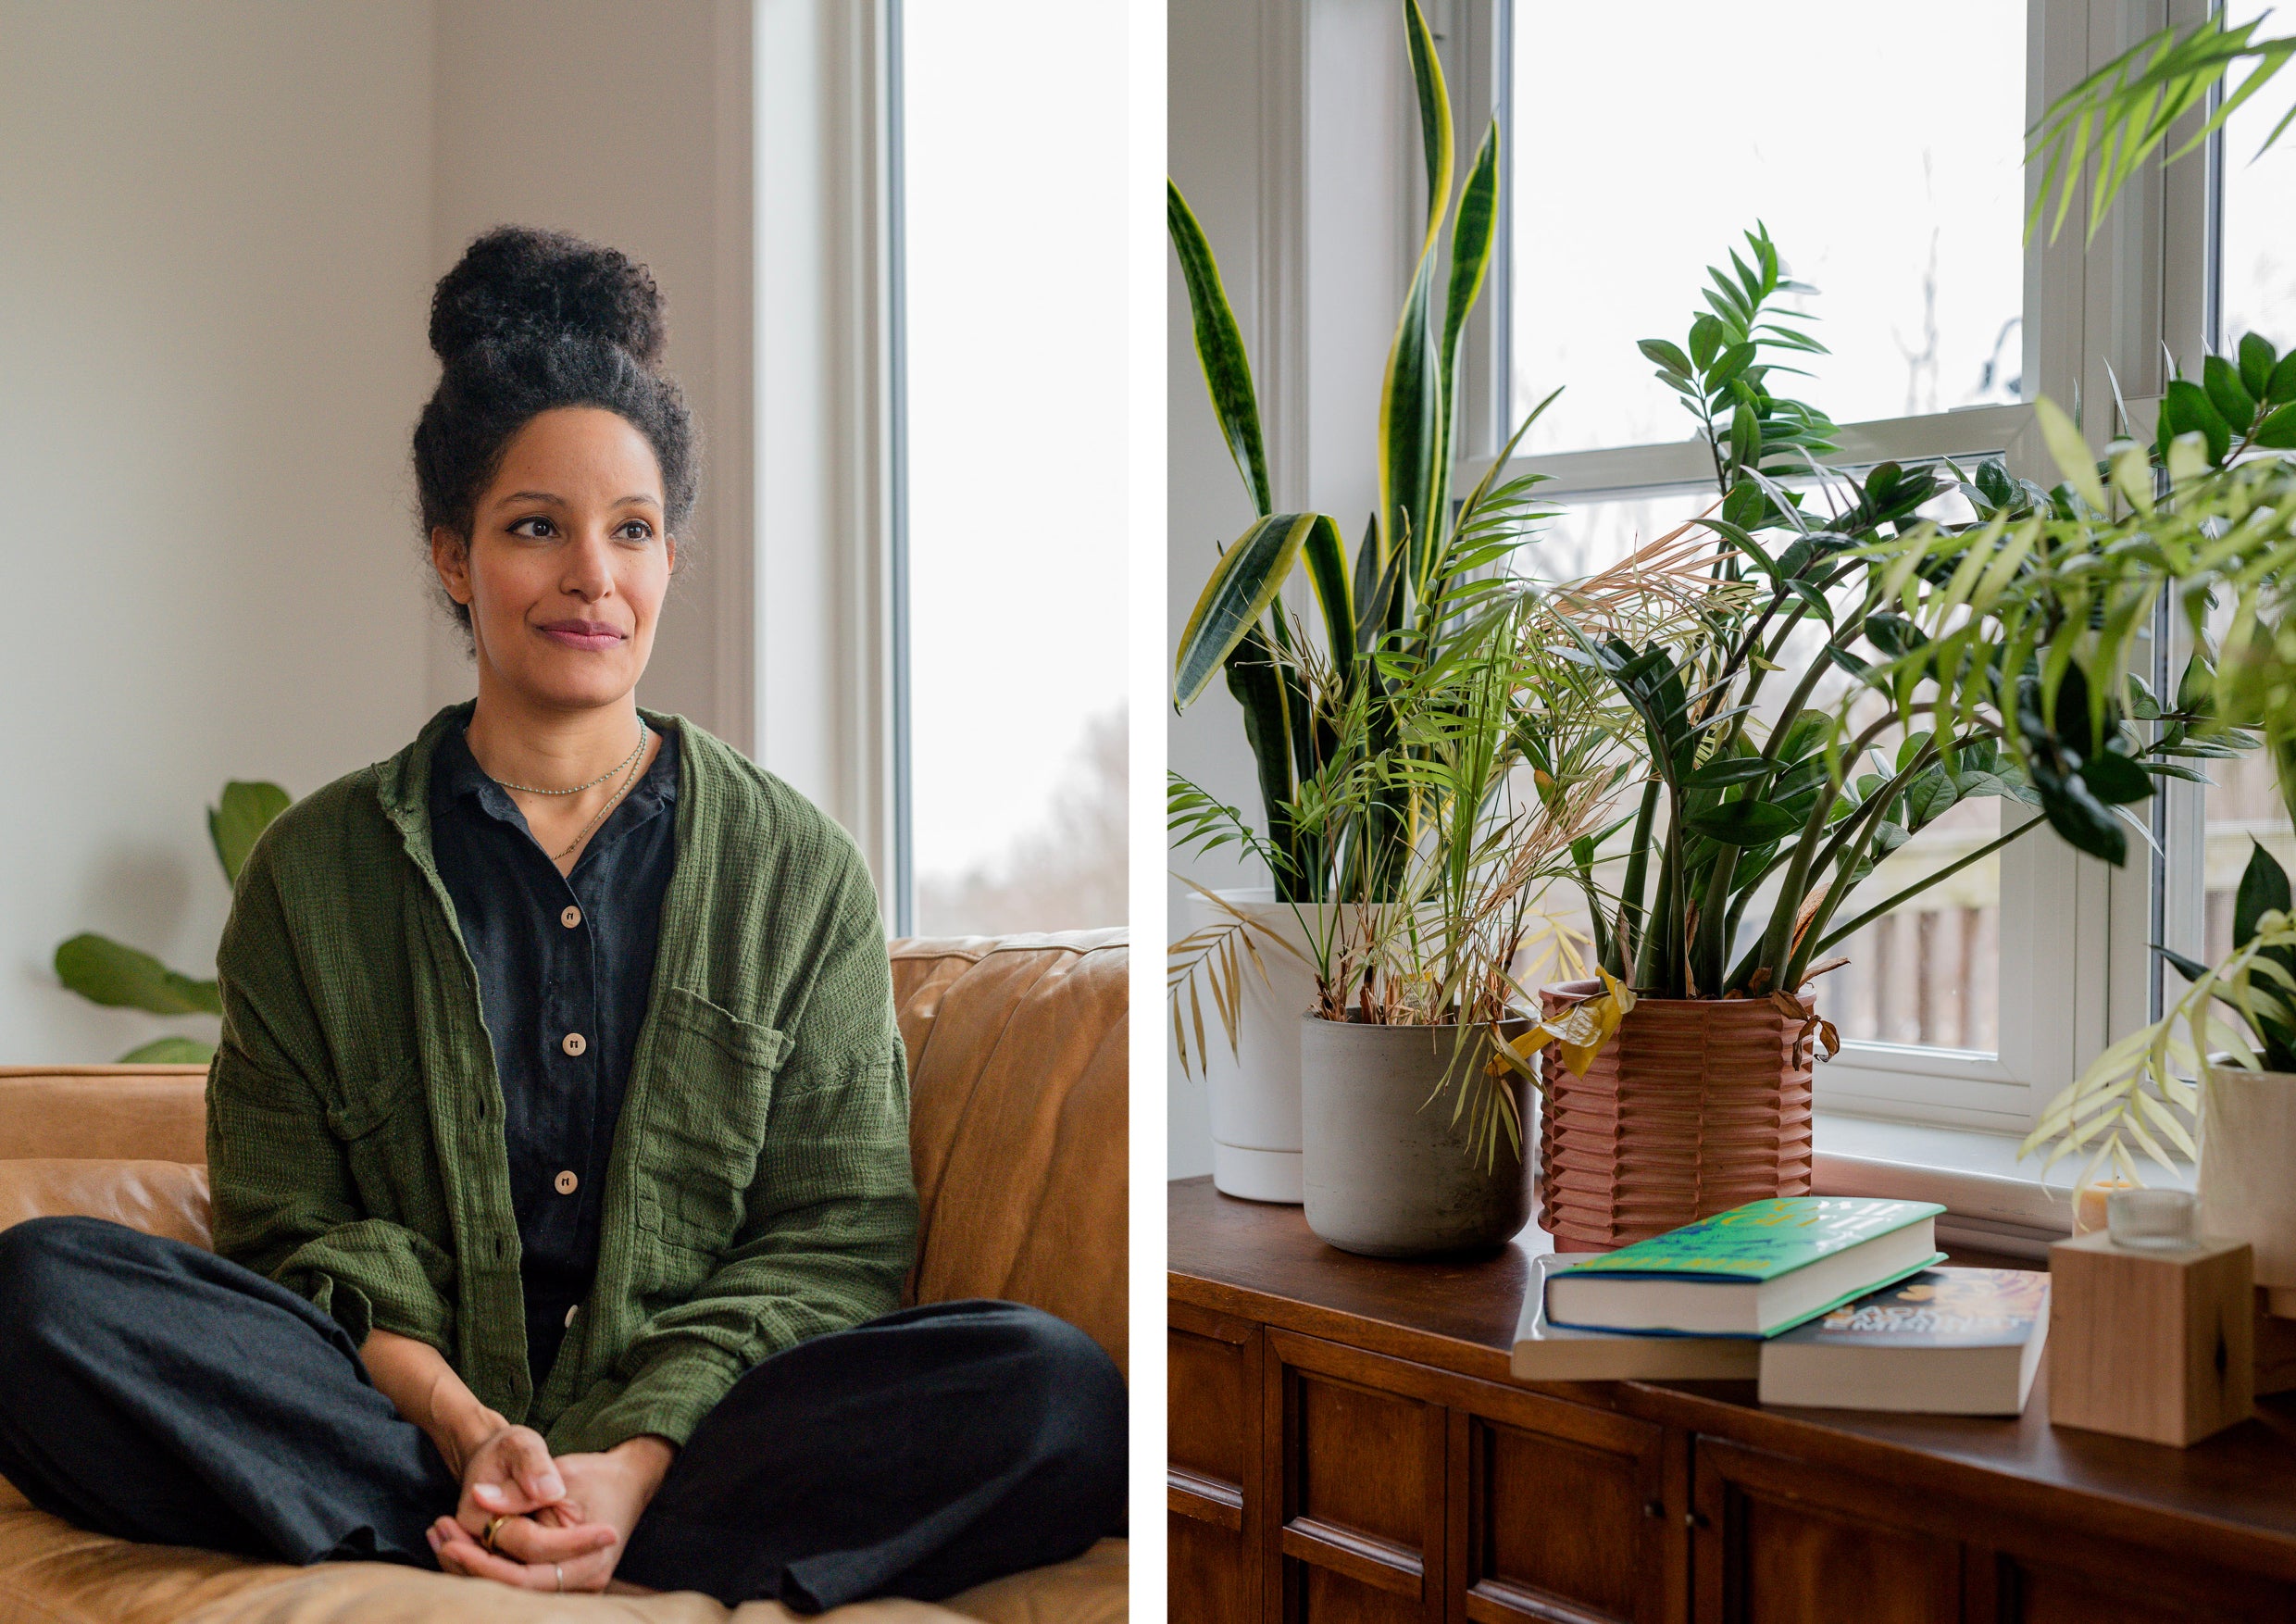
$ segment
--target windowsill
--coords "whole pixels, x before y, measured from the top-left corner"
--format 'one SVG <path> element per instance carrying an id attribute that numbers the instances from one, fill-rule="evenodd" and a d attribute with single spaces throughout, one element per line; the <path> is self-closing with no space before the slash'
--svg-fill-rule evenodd
<path id="1" fill-rule="evenodd" d="M 1967 1129 L 1913 1124 L 1820 1112 L 1815 1121 L 1814 1193 L 1936 1201 L 1949 1209 L 1937 1224 L 1940 1241 L 2031 1258 L 2044 1257 L 2050 1243 L 2070 1234 L 2072 1224 L 2070 1181 L 2080 1167 L 2072 1157 L 2059 1162 L 2043 1187 L 2040 1156 L 2019 1159 L 2017 1137 Z M 2150 1184 L 2190 1189 L 2193 1170 L 2181 1163 L 2174 1176 L 2147 1162 L 2143 1176 Z"/>

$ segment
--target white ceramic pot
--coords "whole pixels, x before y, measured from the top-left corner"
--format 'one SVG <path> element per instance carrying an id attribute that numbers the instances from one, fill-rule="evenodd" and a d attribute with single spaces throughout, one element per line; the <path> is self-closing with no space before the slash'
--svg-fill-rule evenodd
<path id="1" fill-rule="evenodd" d="M 1532 1206 L 1529 1167 L 1521 1144 L 1502 1138 L 1495 1158 L 1486 1158 L 1470 1143 L 1467 1120 L 1454 1111 L 1462 1078 L 1480 1073 L 1490 1055 L 1488 1031 L 1472 1032 L 1461 1056 L 1456 1027 L 1392 1027 L 1326 1020 L 1311 1016 L 1302 1018 L 1304 1217 L 1311 1230 L 1335 1247 L 1373 1255 L 1404 1257 L 1486 1249 L 1504 1244 L 1529 1223 Z M 1517 1072 L 1507 1074 L 1526 1141 L 1533 1131 L 1528 1085 Z"/>
<path id="2" fill-rule="evenodd" d="M 2253 1283 L 2267 1289 L 2272 1314 L 2296 1318 L 2296 1075 L 2212 1067 L 2202 1094 L 2201 1153 L 2197 1181 L 2201 1231 L 2207 1236 L 2248 1241 L 2253 1250 Z"/>
<path id="3" fill-rule="evenodd" d="M 1209 1107 L 1215 1186 L 1225 1193 L 1265 1202 L 1298 1204 L 1303 1200 L 1302 1163 L 1300 1019 L 1316 1002 L 1312 950 L 1292 905 L 1276 903 L 1271 887 L 1229 890 L 1217 893 L 1263 932 L 1254 942 L 1264 979 L 1246 957 L 1236 1048 L 1233 1053 L 1208 1009 L 1204 1031 L 1209 1053 L 1202 1076 Z M 1185 900 L 1187 934 L 1226 922 L 1231 916 L 1192 892 Z M 1297 953 L 1282 951 L 1269 937 L 1288 943 Z M 1314 920 L 1317 909 L 1300 909 Z"/>

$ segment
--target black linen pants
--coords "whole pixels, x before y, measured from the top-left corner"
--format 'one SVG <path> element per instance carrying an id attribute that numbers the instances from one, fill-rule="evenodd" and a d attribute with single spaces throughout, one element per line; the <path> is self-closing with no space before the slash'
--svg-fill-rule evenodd
<path id="1" fill-rule="evenodd" d="M 763 1597 L 808 1612 L 881 1593 L 934 1600 L 1004 1574 L 1075 1555 L 1119 1525 L 1124 1503 L 1126 1396 L 1109 1357 L 1078 1329 L 1022 1305 L 978 1301 L 922 1305 L 792 1347 L 747 1371 L 687 1441 L 628 1543 L 616 1576 L 660 1590 L 700 1590 L 730 1605 Z M 435 1568 L 424 1530 L 455 1506 L 460 1488 L 428 1439 L 371 1384 L 346 1331 L 300 1296 L 213 1253 L 96 1218 L 33 1218 L 0 1231 L 0 1470 L 34 1505 L 96 1532 L 296 1562 L 367 1557 Z"/>

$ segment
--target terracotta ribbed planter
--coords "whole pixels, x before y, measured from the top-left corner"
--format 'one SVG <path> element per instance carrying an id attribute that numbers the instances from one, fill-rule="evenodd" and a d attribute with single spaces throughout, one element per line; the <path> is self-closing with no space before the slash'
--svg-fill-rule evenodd
<path id="1" fill-rule="evenodd" d="M 1769 1000 L 1640 1000 L 1582 1079 L 1571 1076 L 1553 1044 L 1543 1054 L 1547 1097 L 1540 1131 L 1541 1224 L 1561 1251 L 1610 1250 L 1755 1199 L 1808 1193 L 1811 1182 L 1814 1000 L 1803 993 L 1797 1018 Z M 1600 990 L 1596 983 L 1569 983 L 1541 993 L 1548 1016 Z"/>

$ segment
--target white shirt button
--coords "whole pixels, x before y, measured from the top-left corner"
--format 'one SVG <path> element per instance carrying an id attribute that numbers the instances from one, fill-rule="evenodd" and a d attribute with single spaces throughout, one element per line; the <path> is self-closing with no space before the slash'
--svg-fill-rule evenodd
<path id="1" fill-rule="evenodd" d="M 565 1326 L 569 1329 L 572 1327 L 580 1305 L 568 1307 L 565 1319 Z"/>
<path id="2" fill-rule="evenodd" d="M 580 1183 L 577 1176 L 572 1170 L 562 1170 L 554 1178 L 554 1186 L 557 1193 L 563 1195 L 574 1193 Z"/>
<path id="3" fill-rule="evenodd" d="M 576 927 L 581 922 L 581 913 L 579 907 L 568 905 L 560 915 L 562 925 L 569 929 Z"/>
<path id="4" fill-rule="evenodd" d="M 568 1056 L 579 1056 L 584 1054 L 587 1046 L 585 1038 L 579 1032 L 568 1032 L 562 1040 L 562 1049 Z"/>

